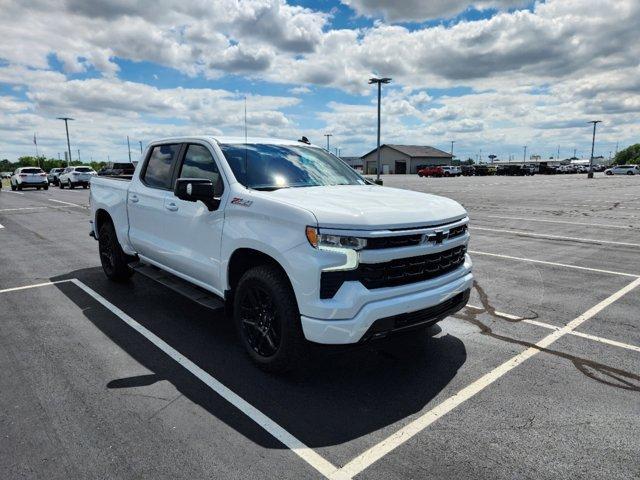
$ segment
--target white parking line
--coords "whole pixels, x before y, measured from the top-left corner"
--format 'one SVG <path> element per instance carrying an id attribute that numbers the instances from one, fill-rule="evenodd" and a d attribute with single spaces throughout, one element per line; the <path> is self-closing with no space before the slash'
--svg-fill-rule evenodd
<path id="1" fill-rule="evenodd" d="M 570 331 L 568 334 L 605 344 L 634 351 L 640 352 L 640 347 L 593 335 L 575 331 Z M 560 327 L 536 320 L 520 317 L 506 313 L 497 311 L 494 311 L 495 315 L 509 319 L 514 320 L 552 330 L 558 330 L 563 327 Z M 479 311 L 484 311 L 486 310 L 482 307 L 471 305 L 466 305 L 466 308 Z"/>
<path id="2" fill-rule="evenodd" d="M 20 195 L 25 195 L 23 194 L 25 193 L 16 191 L 8 190 L 7 189 L 7 193 L 17 194 Z"/>
<path id="3" fill-rule="evenodd" d="M 486 227 L 471 226 L 470 228 L 474 230 L 488 231 L 492 232 L 513 234 L 520 236 L 525 236 L 539 238 L 553 239 L 568 240 L 583 243 L 606 244 L 623 246 L 640 247 L 640 244 L 593 239 L 578 237 L 573 237 L 545 234 L 541 234 L 530 232 L 516 230 L 488 228 Z"/>
<path id="4" fill-rule="evenodd" d="M 82 208 L 84 209 L 89 207 L 85 206 L 69 202 L 53 199 L 49 198 L 48 201 L 55 202 L 67 205 L 77 207 Z"/>
<path id="5" fill-rule="evenodd" d="M 601 224 L 581 222 L 572 222 L 557 220 L 543 219 L 537 218 L 517 217 L 505 216 L 485 215 L 481 215 L 486 218 L 491 218 L 513 220 L 537 222 L 552 223 L 572 225 L 588 226 L 597 227 L 607 228 L 628 229 L 634 229 L 634 227 L 628 226 L 617 225 L 607 224 Z"/>
<path id="6" fill-rule="evenodd" d="M 4 227 L 1 223 L 0 225 L 0 229 L 4 229 Z"/>
<path id="7" fill-rule="evenodd" d="M 540 264 L 574 269 L 599 273 L 603 273 L 636 278 L 640 278 L 640 275 L 614 271 L 579 266 L 554 262 L 539 260 L 525 258 L 493 253 L 469 250 L 468 252 L 475 255 L 489 256 L 493 257 Z"/>
<path id="8" fill-rule="evenodd" d="M 26 207 L 14 208 L 10 208 L 0 209 L 0 212 L 22 211 L 26 210 L 45 209 L 50 208 L 47 206 L 39 206 L 37 207 Z"/>
<path id="9" fill-rule="evenodd" d="M 436 406 L 393 434 L 389 437 L 366 451 L 348 463 L 336 473 L 349 477 L 353 477 L 422 431 L 434 422 L 477 394 L 488 386 L 525 361 L 548 347 L 563 336 L 572 331 L 626 294 L 640 285 L 640 278 L 638 278 L 613 294 L 561 328 L 551 333 L 535 344 L 491 371 Z M 336 475 L 331 478 L 338 478 Z"/>
<path id="10" fill-rule="evenodd" d="M 0 293 L 4 293 L 23 290 L 28 289 L 41 287 L 46 286 L 53 285 L 61 283 L 70 282 L 70 280 L 60 280 L 58 281 L 53 281 L 34 284 L 24 286 L 7 288 L 3 289 L 0 289 Z"/>
<path id="11" fill-rule="evenodd" d="M 72 282 L 97 301 L 132 328 L 142 335 L 214 391 L 250 418 L 257 424 L 290 449 L 297 455 L 320 473 L 327 478 L 338 479 L 345 479 L 345 477 L 339 474 L 338 468 L 325 459 L 263 413 L 228 388 L 172 347 L 89 287 L 77 279 L 73 279 Z"/>

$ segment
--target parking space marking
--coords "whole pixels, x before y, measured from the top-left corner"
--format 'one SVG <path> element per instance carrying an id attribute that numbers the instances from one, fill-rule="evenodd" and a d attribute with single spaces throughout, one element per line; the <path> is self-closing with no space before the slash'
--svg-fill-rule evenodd
<path id="1" fill-rule="evenodd" d="M 499 219 L 516 220 L 537 222 L 552 223 L 572 225 L 587 226 L 607 228 L 628 229 L 634 229 L 634 227 L 629 226 L 606 224 L 601 224 L 581 222 L 570 222 L 558 220 L 544 219 L 534 218 L 518 217 L 504 216 L 486 215 L 482 217 Z"/>
<path id="2" fill-rule="evenodd" d="M 344 480 L 346 478 L 339 473 L 339 469 L 295 437 L 259 410 L 217 380 L 153 333 L 137 322 L 131 317 L 82 282 L 76 279 L 71 279 L 73 283 L 139 333 L 210 388 L 250 418 L 258 425 L 287 447 L 317 471 L 327 478 Z"/>
<path id="3" fill-rule="evenodd" d="M 568 334 L 605 344 L 634 351 L 640 352 L 640 347 L 597 336 L 576 331 L 570 331 Z M 494 314 L 499 317 L 503 317 L 508 319 L 534 325 L 551 330 L 558 330 L 563 327 L 560 327 L 536 320 L 521 317 L 498 311 L 493 311 Z M 478 311 L 484 311 L 486 310 L 482 307 L 471 305 L 466 305 L 467 308 Z"/>
<path id="4" fill-rule="evenodd" d="M 2 289 L 0 289 L 0 293 L 4 293 L 29 289 L 52 285 L 61 283 L 70 282 L 70 280 L 61 280 L 55 281 L 46 282 L 35 284 L 22 286 L 18 287 L 14 287 Z"/>
<path id="5" fill-rule="evenodd" d="M 553 239 L 568 240 L 583 243 L 606 244 L 623 246 L 640 247 L 640 244 L 605 240 L 601 240 L 585 238 L 564 236 L 547 234 L 538 234 L 536 233 L 523 231 L 506 229 L 497 229 L 484 227 L 472 226 L 470 228 L 473 230 L 488 231 L 492 232 L 505 233 L 516 235 L 547 239 Z"/>
<path id="6" fill-rule="evenodd" d="M 622 272 L 606 270 L 580 266 L 547 261 L 526 258 L 500 254 L 470 250 L 467 252 L 475 255 L 488 256 L 532 263 L 575 269 L 579 270 L 623 276 L 634 278 L 640 278 L 640 275 Z"/>
<path id="7" fill-rule="evenodd" d="M 348 463 L 336 473 L 343 476 L 333 476 L 332 478 L 344 478 L 344 474 L 350 478 L 360 473 L 368 467 L 419 433 L 437 420 L 480 392 L 510 371 L 548 347 L 563 336 L 572 331 L 626 294 L 640 285 L 640 277 L 605 299 L 564 326 L 554 331 L 531 347 L 510 359 L 422 415 L 381 442 L 366 451 Z"/>
<path id="8" fill-rule="evenodd" d="M 49 198 L 48 201 L 59 203 L 67 205 L 85 209 L 89 207 L 85 206 L 69 202 Z"/>
<path id="9" fill-rule="evenodd" d="M 25 193 L 16 191 L 8 190 L 7 193 L 17 194 L 20 195 L 25 195 L 23 194 Z"/>
<path id="10" fill-rule="evenodd" d="M 4 229 L 5 228 L 1 223 L 0 225 L 0 229 Z"/>
<path id="11" fill-rule="evenodd" d="M 39 206 L 37 207 L 26 207 L 14 208 L 10 208 L 0 209 L 0 213 L 3 212 L 22 211 L 26 210 L 45 209 L 50 207 L 44 206 Z"/>

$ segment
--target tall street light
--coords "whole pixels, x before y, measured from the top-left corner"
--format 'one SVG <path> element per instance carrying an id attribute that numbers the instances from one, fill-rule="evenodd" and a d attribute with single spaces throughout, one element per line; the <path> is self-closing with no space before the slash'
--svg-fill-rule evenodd
<path id="1" fill-rule="evenodd" d="M 327 151 L 330 152 L 330 137 L 333 136 L 331 133 L 324 134 L 327 140 Z"/>
<path id="2" fill-rule="evenodd" d="M 526 145 L 524 146 L 523 147 L 524 151 L 523 156 L 523 162 L 526 162 L 526 155 L 527 149 L 527 145 Z"/>
<path id="3" fill-rule="evenodd" d="M 377 120 L 377 174 L 376 183 L 380 184 L 381 155 L 380 148 L 381 115 L 381 88 L 382 84 L 386 84 L 390 83 L 392 79 L 387 77 L 379 78 L 374 77 L 369 79 L 369 84 L 377 84 L 378 88 L 378 104 L 377 111 L 378 115 Z"/>
<path id="4" fill-rule="evenodd" d="M 69 166 L 69 164 L 71 157 L 70 143 L 69 138 L 68 121 L 72 121 L 75 119 L 68 117 L 57 117 L 57 119 L 64 120 L 65 124 L 67 142 L 68 152 L 67 162 L 67 166 Z"/>
<path id="5" fill-rule="evenodd" d="M 451 149 L 450 153 L 452 157 L 453 160 L 453 153 L 454 145 L 455 141 L 453 140 L 451 140 Z"/>
<path id="6" fill-rule="evenodd" d="M 129 163 L 131 163 L 131 152 L 129 136 L 127 134 L 127 141 L 128 151 Z"/>
<path id="7" fill-rule="evenodd" d="M 596 121 L 590 121 L 587 123 L 592 123 L 593 125 L 592 148 L 591 149 L 590 163 L 588 175 L 588 178 L 593 178 L 594 174 L 593 173 L 593 169 L 594 149 L 595 143 L 596 127 L 598 123 L 602 123 L 602 121 L 598 120 L 594 120 Z"/>

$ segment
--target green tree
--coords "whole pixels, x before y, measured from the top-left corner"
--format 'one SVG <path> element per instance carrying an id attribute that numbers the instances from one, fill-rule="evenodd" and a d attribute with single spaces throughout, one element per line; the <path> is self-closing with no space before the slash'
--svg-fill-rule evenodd
<path id="1" fill-rule="evenodd" d="M 632 145 L 623 150 L 619 151 L 616 155 L 614 159 L 614 163 L 619 165 L 630 164 L 640 164 L 640 143 Z"/>

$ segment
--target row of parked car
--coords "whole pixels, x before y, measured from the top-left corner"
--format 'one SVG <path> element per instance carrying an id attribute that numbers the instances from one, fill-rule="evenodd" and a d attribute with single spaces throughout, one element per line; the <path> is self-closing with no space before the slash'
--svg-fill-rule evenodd
<path id="1" fill-rule="evenodd" d="M 589 173 L 589 165 L 566 165 L 552 166 L 533 164 L 524 165 L 516 164 L 510 165 L 473 165 L 451 166 L 423 166 L 418 168 L 418 177 L 443 177 L 476 176 L 498 175 L 507 176 L 531 176 L 537 174 L 545 174 L 550 175 L 561 174 Z M 603 172 L 608 175 L 622 174 L 629 175 L 640 174 L 640 166 L 636 165 L 621 165 L 608 168 L 603 165 L 594 165 L 592 169 L 596 172 Z"/>
<path id="2" fill-rule="evenodd" d="M 90 184 L 91 177 L 96 175 L 118 177 L 130 177 L 133 173 L 135 166 L 131 163 L 109 163 L 97 172 L 92 167 L 84 165 L 70 166 L 63 168 L 53 168 L 47 174 L 40 167 L 19 167 L 13 173 L 9 172 L 2 172 L 2 178 L 9 178 L 11 189 L 14 191 L 26 188 L 31 188 L 48 190 L 50 184 L 58 186 L 62 189 L 65 188 L 73 189 L 77 187 L 88 188 Z"/>

